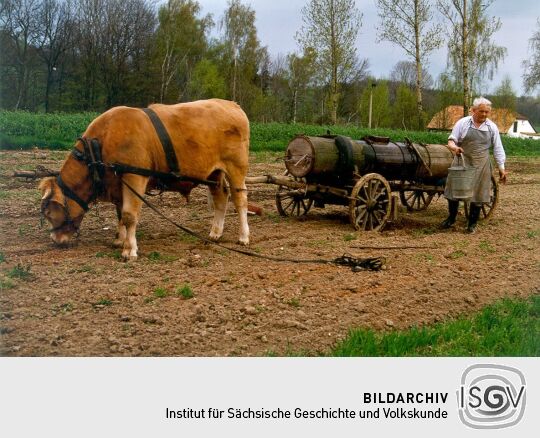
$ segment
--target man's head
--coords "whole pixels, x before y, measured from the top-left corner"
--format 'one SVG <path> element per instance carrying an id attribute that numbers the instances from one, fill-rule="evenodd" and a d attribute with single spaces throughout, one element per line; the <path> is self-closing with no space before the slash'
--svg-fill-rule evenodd
<path id="1" fill-rule="evenodd" d="M 472 115 L 474 122 L 478 124 L 485 122 L 489 116 L 491 111 L 491 107 L 492 103 L 487 99 L 483 97 L 479 97 L 473 100 L 473 106 L 471 107 Z"/>

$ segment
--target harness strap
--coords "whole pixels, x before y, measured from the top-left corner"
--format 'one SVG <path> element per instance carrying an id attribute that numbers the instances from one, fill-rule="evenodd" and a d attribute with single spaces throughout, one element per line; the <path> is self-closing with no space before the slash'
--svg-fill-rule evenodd
<path id="1" fill-rule="evenodd" d="M 142 176 L 153 177 L 159 180 L 167 181 L 181 181 L 190 182 L 194 184 L 202 184 L 213 187 L 218 185 L 217 181 L 206 180 L 170 173 L 155 171 L 154 170 L 136 167 L 120 163 L 116 163 L 112 164 L 103 164 L 117 174 L 122 174 L 126 173 L 139 175 Z"/>
<path id="2" fill-rule="evenodd" d="M 150 119 L 154 127 L 162 145 L 166 158 L 167 164 L 171 172 L 175 173 L 179 173 L 180 169 L 179 169 L 177 157 L 170 137 L 165 127 L 162 122 L 158 116 L 152 109 L 148 108 L 141 109 L 145 112 Z"/>
<path id="3" fill-rule="evenodd" d="M 64 183 L 60 175 L 58 175 L 57 178 L 57 183 L 59 187 L 62 191 L 64 195 L 76 202 L 86 213 L 89 209 L 88 203 L 83 200 L 72 190 Z"/>

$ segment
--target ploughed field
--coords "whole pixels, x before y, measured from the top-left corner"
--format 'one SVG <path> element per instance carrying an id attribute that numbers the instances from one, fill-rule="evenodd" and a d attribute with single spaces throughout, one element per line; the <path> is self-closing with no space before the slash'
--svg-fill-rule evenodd
<path id="1" fill-rule="evenodd" d="M 431 323 L 474 312 L 501 297 L 523 297 L 540 293 L 540 158 L 510 158 L 507 165 L 510 171 L 509 183 L 501 188 L 498 206 L 491 220 L 481 225 L 475 235 L 464 234 L 465 220 L 461 212 L 456 228 L 445 232 L 437 228 L 446 215 L 446 201 L 442 198 L 433 202 L 426 211 L 410 213 L 401 208 L 398 220 L 386 226 L 383 232 L 355 232 L 349 223 L 347 207 L 312 208 L 307 216 L 299 219 L 279 217 L 274 203 L 275 185 L 250 186 L 250 202 L 263 208 L 263 216 L 250 216 L 251 250 L 259 253 L 301 259 L 318 258 L 331 259 L 346 253 L 359 257 L 386 256 L 386 269 L 378 272 L 352 272 L 350 268 L 324 264 L 298 264 L 267 261 L 229 252 L 187 236 L 143 206 L 138 232 L 139 261 L 124 264 L 112 244 L 116 228 L 116 216 L 113 205 L 99 204 L 86 215 L 77 244 L 65 249 L 55 247 L 48 237 L 48 225 L 40 226 L 38 182 L 11 177 L 13 171 L 33 169 L 38 165 L 58 170 L 66 152 L 42 151 L 0 152 L 0 355 L 9 356 L 254 356 L 277 354 L 324 354 L 353 327 L 370 327 L 384 331 Z M 211 223 L 205 188 L 196 188 L 188 204 L 180 195 L 167 193 L 152 199 L 166 214 L 195 231 L 207 235 Z M 259 154 L 251 156 L 250 175 L 282 174 L 285 169 L 279 154 Z M 234 246 L 239 222 L 230 205 L 222 243 Z"/>

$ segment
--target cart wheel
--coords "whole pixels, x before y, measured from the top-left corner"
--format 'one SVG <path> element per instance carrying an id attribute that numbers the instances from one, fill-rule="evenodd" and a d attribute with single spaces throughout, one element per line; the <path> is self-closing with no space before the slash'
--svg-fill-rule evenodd
<path id="1" fill-rule="evenodd" d="M 297 190 L 292 189 L 286 186 L 279 185 L 275 197 L 277 210 L 281 216 L 301 216 L 306 215 L 312 206 L 313 200 L 305 197 L 305 194 L 301 193 Z M 293 177 L 295 181 L 300 181 L 305 182 L 305 178 L 301 178 Z M 284 175 L 290 175 L 287 170 Z"/>
<path id="2" fill-rule="evenodd" d="M 434 195 L 435 194 L 420 190 L 403 190 L 399 192 L 401 203 L 406 207 L 408 211 L 421 211 L 426 209 L 429 205 L 433 199 Z"/>
<path id="3" fill-rule="evenodd" d="M 381 231 L 391 215 L 391 190 L 388 181 L 383 177 L 376 173 L 370 173 L 360 178 L 352 189 L 349 210 L 349 214 L 351 223 L 357 230 L 376 231 Z"/>
<path id="4" fill-rule="evenodd" d="M 499 191 L 499 187 L 498 182 L 492 174 L 491 181 L 491 192 L 490 201 L 482 204 L 480 215 L 480 220 L 485 220 L 489 219 L 492 215 L 497 205 L 498 201 Z M 469 213 L 469 201 L 465 201 L 464 206 L 465 215 L 468 219 Z"/>

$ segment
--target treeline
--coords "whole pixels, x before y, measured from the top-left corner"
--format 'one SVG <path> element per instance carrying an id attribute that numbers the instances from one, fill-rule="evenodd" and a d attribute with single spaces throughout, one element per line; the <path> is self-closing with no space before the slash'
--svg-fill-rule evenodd
<path id="1" fill-rule="evenodd" d="M 260 122 L 349 123 L 364 127 L 369 126 L 368 115 L 371 99 L 373 128 L 417 129 L 417 65 L 409 60 L 397 62 L 391 69 L 389 80 L 376 80 L 369 75 L 369 61 L 355 58 L 352 73 L 328 81 L 321 78 L 317 51 L 305 46 L 301 52 L 272 57 L 258 38 L 254 10 L 239 0 L 230 0 L 221 18 L 202 14 L 200 4 L 195 0 L 170 0 L 157 6 L 149 0 L 0 0 L 0 42 L 1 108 L 39 112 L 61 112 L 102 111 L 115 105 L 144 106 L 154 102 L 172 103 L 214 97 L 236 100 L 245 109 L 251 120 Z M 449 104 L 460 104 L 462 90 L 447 74 L 435 79 L 423 70 L 421 86 L 424 90 L 423 103 L 426 118 Z M 512 99 L 518 112 L 520 102 L 538 108 L 538 99 L 516 99 L 511 87 L 501 88 L 500 99 Z"/>

